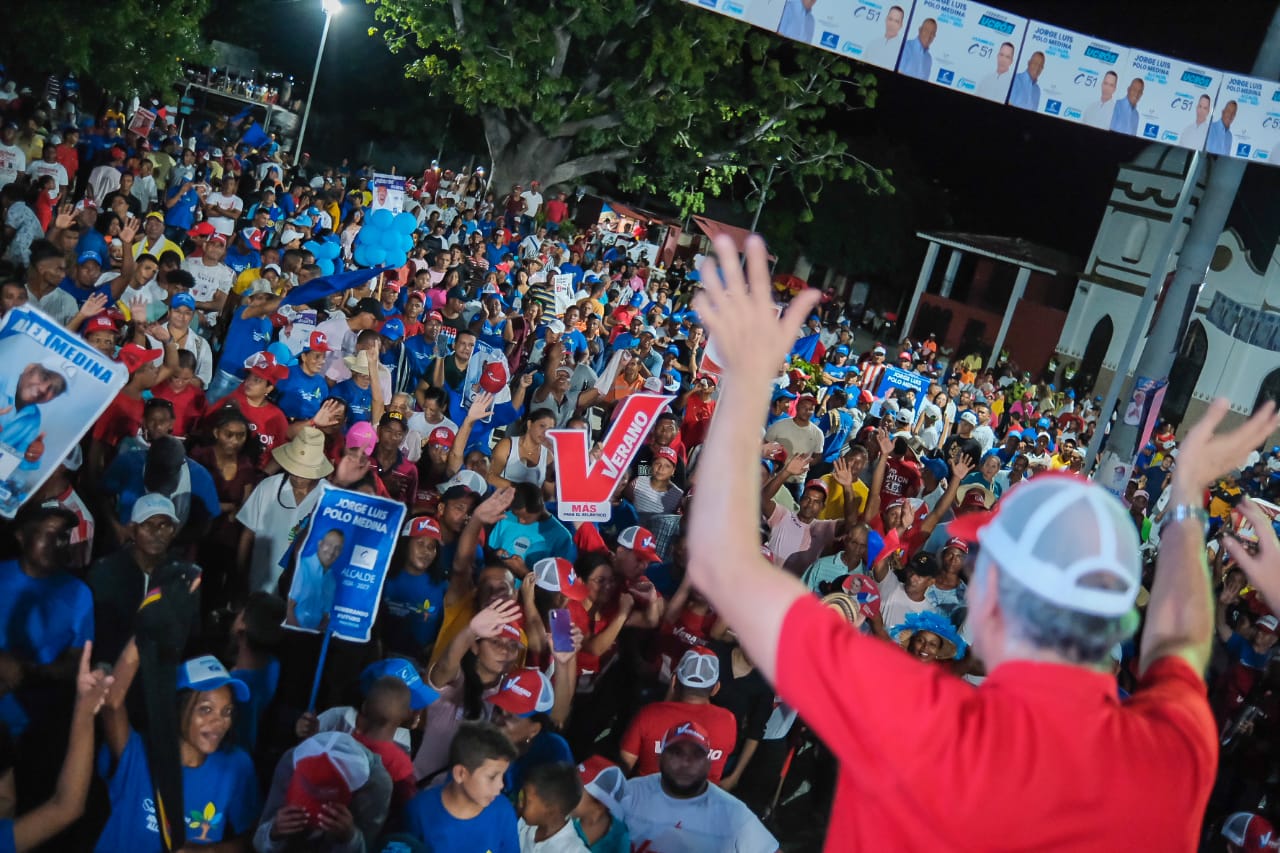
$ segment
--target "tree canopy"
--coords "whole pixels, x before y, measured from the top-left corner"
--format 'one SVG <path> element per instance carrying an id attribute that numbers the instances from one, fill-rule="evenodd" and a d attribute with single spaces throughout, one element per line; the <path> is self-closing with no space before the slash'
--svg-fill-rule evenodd
<path id="1" fill-rule="evenodd" d="M 9 60 L 42 71 L 60 74 L 70 72 L 89 77 L 97 86 L 121 95 L 133 91 L 167 90 L 182 76 L 182 62 L 199 59 L 204 53 L 200 22 L 208 10 L 209 0 L 116 0 L 100 7 L 75 0 L 8 0 L 4 7 L 8 23 L 25 22 L 20 38 L 11 38 L 6 48 Z"/>
<path id="2" fill-rule="evenodd" d="M 612 173 L 624 188 L 663 194 L 689 213 L 704 210 L 705 200 L 735 182 L 746 182 L 756 203 L 765 196 L 764 178 L 771 163 L 778 166 L 775 182 L 789 180 L 808 203 L 816 200 L 825 180 L 852 180 L 872 190 L 892 192 L 891 173 L 859 158 L 823 121 L 832 110 L 863 110 L 875 104 L 875 76 L 830 53 L 791 45 L 743 23 L 669 0 L 523 0 L 370 0 L 389 49 L 406 56 L 406 74 L 449 96 L 482 124 L 497 180 L 504 182 L 536 178 L 548 184 L 571 182 L 591 174 Z"/>

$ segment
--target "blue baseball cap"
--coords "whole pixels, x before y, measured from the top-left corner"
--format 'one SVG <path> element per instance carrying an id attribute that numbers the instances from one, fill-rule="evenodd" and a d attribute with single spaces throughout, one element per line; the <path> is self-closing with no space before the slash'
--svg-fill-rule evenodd
<path id="1" fill-rule="evenodd" d="M 1075 399 L 1076 393 L 1074 389 L 1067 389 L 1066 396 L 1070 399 Z"/>
<path id="2" fill-rule="evenodd" d="M 440 695 L 421 678 L 415 665 L 410 661 L 404 658 L 393 657 L 378 661 L 365 668 L 360 675 L 359 684 L 362 693 L 367 694 L 377 680 L 389 676 L 398 678 L 406 684 L 410 691 L 410 708 L 415 711 L 423 709 L 434 703 Z"/>
<path id="3" fill-rule="evenodd" d="M 250 697 L 250 690 L 244 682 L 231 676 L 221 662 L 211 654 L 186 661 L 178 667 L 177 690 L 189 689 L 201 692 L 208 692 L 228 685 L 231 689 L 237 702 L 246 702 Z"/>
<path id="4" fill-rule="evenodd" d="M 633 307 L 641 307 L 644 303 L 644 296 L 640 293 L 637 292 L 631 299 L 630 304 Z"/>
<path id="5" fill-rule="evenodd" d="M 674 345 L 668 345 L 665 350 L 667 354 L 679 356 L 679 348 Z"/>
<path id="6" fill-rule="evenodd" d="M 844 345 L 838 345 L 833 350 L 835 354 L 846 355 L 850 355 L 850 350 L 848 346 Z"/>
<path id="7" fill-rule="evenodd" d="M 89 261 L 92 261 L 102 265 L 102 258 L 98 251 L 87 249 L 80 252 L 77 258 L 77 264 L 83 264 Z"/>
<path id="8" fill-rule="evenodd" d="M 386 321 L 382 326 L 380 330 L 380 334 L 393 341 L 399 341 L 405 336 L 405 328 L 403 322 L 398 318 L 393 318 Z"/>
<path id="9" fill-rule="evenodd" d="M 1037 420 L 1036 426 L 1040 429 L 1048 429 L 1052 426 L 1050 419 L 1047 417 L 1042 417 Z"/>
<path id="10" fill-rule="evenodd" d="M 772 400 L 785 399 L 796 399 L 798 395 L 783 388 L 779 388 L 773 393 Z"/>
<path id="11" fill-rule="evenodd" d="M 173 295 L 170 300 L 170 309 L 185 308 L 194 311 L 196 310 L 196 300 L 188 293 L 184 292 L 180 292 Z"/>
<path id="12" fill-rule="evenodd" d="M 927 457 L 921 461 L 923 466 L 933 474 L 937 480 L 941 481 L 946 478 L 949 472 L 948 467 L 945 461 L 941 459 L 933 457 Z"/>
<path id="13" fill-rule="evenodd" d="M 447 299 L 454 299 L 465 302 L 466 298 L 466 291 L 462 286 L 458 285 L 451 288 L 447 291 L 446 296 Z"/>
<path id="14" fill-rule="evenodd" d="M 294 224 L 305 227 L 311 227 L 313 224 L 312 220 L 309 216 L 303 215 L 299 215 L 290 221 Z"/>

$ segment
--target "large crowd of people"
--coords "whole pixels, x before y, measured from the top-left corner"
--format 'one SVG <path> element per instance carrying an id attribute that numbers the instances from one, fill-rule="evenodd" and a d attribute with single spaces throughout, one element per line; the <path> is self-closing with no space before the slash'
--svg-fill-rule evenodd
<path id="1" fill-rule="evenodd" d="M 691 258 L 664 266 L 600 229 L 575 225 L 568 195 L 531 181 L 496 192 L 482 173 L 429 169 L 408 186 L 415 226 L 405 264 L 344 288 L 325 283 L 356 267 L 372 168 L 291 163 L 276 143 L 248 144 L 243 124 L 215 116 L 185 140 L 163 118 L 148 137 L 130 133 L 122 108 L 86 117 L 24 93 L 0 103 L 0 313 L 33 305 L 126 369 L 129 381 L 4 530 L 0 603 L 0 849 L 147 851 L 165 849 L 360 851 L 774 851 L 834 809 L 827 849 L 1090 849 L 1109 821 L 1126 822 L 1124 849 L 1154 849 L 1133 838 L 1273 850 L 1280 715 L 1276 686 L 1280 549 L 1268 510 L 1280 482 L 1280 448 L 1262 444 L 1275 425 L 1265 412 L 1214 445 L 1215 414 L 1196 430 L 1159 423 L 1118 496 L 1086 480 L 1084 447 L 1107 423 L 1091 387 L 943 351 L 934 337 L 868 343 L 838 299 L 802 291 L 780 321 L 749 315 L 725 245 L 720 272 Z M 319 636 L 287 629 L 328 616 L 289 592 L 301 571 L 324 577 L 332 555 L 303 565 L 294 547 L 325 489 L 355 490 L 402 502 L 406 511 L 370 643 L 332 641 L 321 663 Z M 618 481 L 604 521 L 561 521 L 552 430 L 583 430 L 596 454 L 623 401 L 643 392 L 672 398 Z M 1072 725 L 1102 707 L 1150 714 L 1177 693 L 1179 748 L 1117 716 L 1104 778 L 1090 779 L 1108 741 Z M 1212 624 L 1180 646 L 1168 627 L 1180 575 L 1208 565 L 1213 589 Z M 1129 787 L 1177 787 L 1180 813 L 1131 814 Z M 976 778 L 1003 776 L 1002 797 L 1050 791 L 1053 806 L 1011 816 Z M 182 662 L 160 702 L 145 661 L 165 636 Z M 1035 572 L 1073 555 L 1107 576 L 1071 585 Z M 162 589 L 196 602 L 181 627 L 147 615 Z M 160 762 L 177 756 L 183 801 L 159 808 Z M 747 260 L 753 292 L 776 296 L 758 251 Z M 991 697 L 1029 688 L 1037 689 L 1018 710 Z M 890 365 L 916 375 L 914 388 L 885 381 Z M 1087 745 L 1065 756 L 1043 751 L 1066 741 Z M 719 363 L 704 371 L 710 330 Z"/>

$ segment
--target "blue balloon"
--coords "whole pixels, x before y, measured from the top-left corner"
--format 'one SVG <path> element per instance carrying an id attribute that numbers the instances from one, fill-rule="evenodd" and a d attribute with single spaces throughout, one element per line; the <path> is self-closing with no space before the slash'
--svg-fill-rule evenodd
<path id="1" fill-rule="evenodd" d="M 323 276 L 328 276 L 334 274 L 334 260 L 322 258 L 317 258 L 316 263 Z"/>
<path id="2" fill-rule="evenodd" d="M 383 263 L 387 252 L 383 248 L 365 244 L 367 245 L 357 247 L 355 254 L 355 259 L 358 265 L 368 267 L 377 266 Z"/>
<path id="3" fill-rule="evenodd" d="M 407 255 L 414 248 L 414 239 L 411 233 L 402 233 L 398 235 L 396 250 Z"/>
<path id="4" fill-rule="evenodd" d="M 341 244 L 335 241 L 327 241 L 320 244 L 320 251 L 318 257 L 331 261 L 335 261 L 341 253 Z"/>
<path id="5" fill-rule="evenodd" d="M 398 249 L 402 235 L 393 230 L 385 230 L 379 236 L 379 240 L 378 244 L 389 252 L 393 252 L 398 251 Z"/>
<path id="6" fill-rule="evenodd" d="M 288 367 L 296 364 L 297 360 L 292 354 L 288 346 L 283 342 L 278 341 L 269 345 L 266 351 L 274 356 L 278 364 Z"/>
<path id="7" fill-rule="evenodd" d="M 417 221 L 415 216 L 408 212 L 402 212 L 395 215 L 393 222 L 393 227 L 396 232 L 400 234 L 412 234 L 417 226 Z"/>
<path id="8" fill-rule="evenodd" d="M 303 244 L 302 248 L 311 253 L 314 257 L 318 259 L 322 257 L 322 249 L 320 244 L 313 240 L 309 240 Z"/>
<path id="9" fill-rule="evenodd" d="M 407 254 L 402 252 L 387 252 L 383 262 L 388 266 L 394 268 L 399 268 L 404 266 L 408 262 Z"/>
<path id="10" fill-rule="evenodd" d="M 393 228 L 394 215 L 389 209 L 383 208 L 374 211 L 369 215 L 366 223 L 366 227 L 371 226 L 378 231 L 383 231 Z"/>

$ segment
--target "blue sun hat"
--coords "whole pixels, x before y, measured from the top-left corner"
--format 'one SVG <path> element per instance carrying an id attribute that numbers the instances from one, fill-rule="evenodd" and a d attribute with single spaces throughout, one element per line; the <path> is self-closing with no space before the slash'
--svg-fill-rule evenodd
<path id="1" fill-rule="evenodd" d="M 931 611 L 907 613 L 903 623 L 893 627 L 889 631 L 890 637 L 897 642 L 905 651 L 911 638 L 917 631 L 926 631 L 936 635 L 942 640 L 942 648 L 937 656 L 937 660 L 963 659 L 967 649 L 967 644 L 960 636 L 948 618 L 938 613 Z"/>

